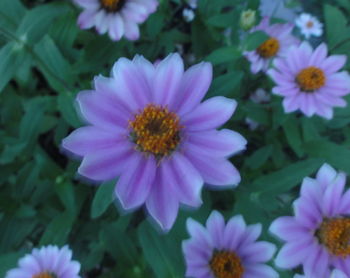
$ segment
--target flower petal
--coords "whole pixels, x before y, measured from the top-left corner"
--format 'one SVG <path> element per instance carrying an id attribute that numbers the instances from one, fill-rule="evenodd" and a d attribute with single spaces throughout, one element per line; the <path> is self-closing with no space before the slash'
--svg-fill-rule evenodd
<path id="1" fill-rule="evenodd" d="M 150 156 L 146 158 L 140 153 L 135 152 L 132 157 L 131 156 L 128 163 L 126 166 L 129 170 L 123 173 L 120 177 L 117 183 L 115 191 L 116 195 L 120 201 L 122 206 L 125 210 L 132 209 L 139 206 L 143 204 L 147 198 L 151 189 L 155 176 L 157 165 L 156 167 L 156 162 L 153 156 Z"/>
<path id="2" fill-rule="evenodd" d="M 168 178 L 164 169 L 161 164 L 158 168 L 154 182 L 148 198 L 146 201 L 147 210 L 155 221 L 159 224 L 162 229 L 166 231 L 170 230 L 174 223 L 178 212 L 179 205 L 179 201 L 176 195 L 176 189 L 172 185 L 168 183 Z"/>
<path id="3" fill-rule="evenodd" d="M 219 96 L 208 99 L 199 105 L 193 111 L 188 113 L 182 117 L 182 123 L 186 128 L 187 130 L 192 131 L 207 130 L 219 127 L 220 126 L 230 119 L 238 103 L 234 100 Z"/>
<path id="4" fill-rule="evenodd" d="M 158 104 L 163 105 L 168 105 L 171 110 L 173 109 L 173 103 L 176 99 L 178 97 L 178 93 L 183 75 L 184 71 L 184 67 L 183 62 L 179 54 L 175 53 L 169 55 L 157 65 L 155 74 L 153 90 L 153 101 Z"/>
<path id="5" fill-rule="evenodd" d="M 201 101 L 208 90 L 212 80 L 212 65 L 209 63 L 203 62 L 189 68 L 184 74 L 181 82 L 181 86 L 179 91 L 180 97 L 175 109 L 179 115 L 183 115 L 195 108 Z"/>

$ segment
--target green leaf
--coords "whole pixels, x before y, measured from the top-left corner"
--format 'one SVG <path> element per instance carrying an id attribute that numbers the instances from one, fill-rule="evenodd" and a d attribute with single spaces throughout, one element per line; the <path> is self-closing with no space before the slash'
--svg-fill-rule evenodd
<path id="1" fill-rule="evenodd" d="M 63 245 L 67 242 L 67 238 L 71 230 L 74 220 L 74 216 L 70 211 L 69 213 L 68 211 L 61 214 L 58 214 L 49 224 L 46 228 L 44 233 L 40 241 L 40 245 L 46 245 L 50 244 Z"/>
<path id="2" fill-rule="evenodd" d="M 241 57 L 241 52 L 234 46 L 230 46 L 228 47 L 224 47 L 214 50 L 211 54 L 207 56 L 205 60 L 209 61 L 210 62 L 214 65 L 217 65 L 222 63 L 231 62 Z"/>
<path id="3" fill-rule="evenodd" d="M 56 193 L 67 210 L 72 212 L 75 213 L 76 211 L 75 198 L 73 185 L 72 183 L 67 181 L 62 181 L 64 182 L 60 182 L 56 183 L 54 188 L 55 188 Z"/>
<path id="4" fill-rule="evenodd" d="M 70 86 L 69 84 L 73 82 L 72 74 L 69 74 L 70 70 L 69 64 L 63 56 L 55 44 L 55 43 L 49 36 L 45 36 L 38 44 L 36 44 L 34 49 L 36 54 L 39 58 L 37 62 L 39 68 L 46 78 L 52 87 L 58 92 L 65 90 L 69 90 Z"/>
<path id="5" fill-rule="evenodd" d="M 116 181 L 108 181 L 110 182 L 105 182 L 100 185 L 97 190 L 92 203 L 91 212 L 91 218 L 96 218 L 102 215 L 113 201 L 114 197 L 114 190 L 116 183 Z"/>
<path id="6" fill-rule="evenodd" d="M 25 58 L 26 54 L 23 50 L 22 46 L 14 42 L 10 42 L 3 47 L 1 48 L 0 53 L 0 92 L 2 92 L 5 87 L 8 83 L 13 77 L 18 69 L 20 68 L 21 64 Z"/>
<path id="7" fill-rule="evenodd" d="M 265 163 L 272 153 L 273 149 L 273 145 L 268 145 L 261 148 L 256 151 L 250 156 L 245 161 L 248 166 L 252 169 L 257 169 L 263 165 Z"/>
<path id="8" fill-rule="evenodd" d="M 344 171 L 350 174 L 350 151 L 347 147 L 330 142 L 322 140 L 312 141 L 308 142 L 303 146 L 306 153 L 313 157 L 317 157 L 325 159 L 327 163 L 336 168 Z"/>
<path id="9" fill-rule="evenodd" d="M 248 51 L 250 51 L 254 50 L 259 47 L 262 43 L 266 41 L 269 37 L 265 32 L 261 31 L 255 31 L 255 32 L 248 34 L 248 35 L 244 41 L 243 44 L 243 48 Z"/>
<path id="10" fill-rule="evenodd" d="M 20 25 L 16 31 L 17 37 L 24 39 L 30 43 L 34 43 L 40 40 L 47 32 L 50 26 L 52 21 L 59 16 L 65 14 L 67 10 L 67 6 L 63 5 L 60 3 L 51 3 L 53 4 L 40 5 L 31 10 L 27 11 L 27 12 L 22 20 Z"/>
<path id="11" fill-rule="evenodd" d="M 259 193 L 267 193 L 276 195 L 282 193 L 286 192 L 301 183 L 303 178 L 310 175 L 320 167 L 324 161 L 323 159 L 318 159 L 312 158 L 291 164 L 284 168 L 275 172 L 262 176 L 255 180 L 252 184 L 250 188 L 257 191 Z"/>
<path id="12" fill-rule="evenodd" d="M 239 92 L 238 88 L 240 84 L 243 77 L 243 72 L 241 71 L 230 71 L 230 72 L 215 78 L 212 84 L 209 92 L 206 97 L 210 97 L 219 95 L 229 97 L 233 97 Z"/>
<path id="13" fill-rule="evenodd" d="M 75 128 L 77 128 L 81 126 L 81 121 L 80 121 L 75 108 L 75 106 L 74 108 L 75 98 L 72 93 L 64 91 L 58 96 L 57 100 L 58 104 L 58 108 L 63 117 L 66 122 Z"/>
<path id="14" fill-rule="evenodd" d="M 16 267 L 18 260 L 26 253 L 23 251 L 19 251 L 21 252 L 14 252 L 2 254 L 0 256 L 0 277 L 5 277 L 6 272 L 11 269 Z"/>
<path id="15" fill-rule="evenodd" d="M 207 24 L 215 27 L 219 27 L 223 28 L 232 26 L 235 22 L 235 16 L 233 16 L 237 13 L 234 11 L 233 11 L 229 13 L 215 15 L 208 18 L 207 20 Z"/>
<path id="16" fill-rule="evenodd" d="M 20 22 L 23 17 L 25 13 L 25 8 L 21 2 L 22 1 L 16 0 L 1 0 L 0 3 L 0 26 L 4 27 L 5 28 L 15 29 Z"/>
<path id="17" fill-rule="evenodd" d="M 289 117 L 289 119 L 283 123 L 283 129 L 288 142 L 290 146 L 298 156 L 299 157 L 303 156 L 303 151 L 301 146 L 302 142 L 301 137 L 301 132 L 298 123 L 297 119 L 294 117 Z"/>
<path id="18" fill-rule="evenodd" d="M 335 6 L 326 4 L 325 6 L 324 4 L 324 13 L 326 29 L 327 40 L 329 45 L 330 50 L 331 49 L 338 45 L 340 45 L 342 41 L 350 37 L 349 33 L 350 29 L 346 27 L 347 21 L 347 20 L 343 13 L 336 7 Z"/>
<path id="19" fill-rule="evenodd" d="M 173 251 L 177 249 L 176 243 L 165 235 L 161 235 L 157 234 L 152 226 L 147 222 L 143 222 L 138 229 L 138 233 L 139 241 L 141 245 L 144 257 L 155 273 L 157 278 L 178 278 L 183 277 L 183 274 L 179 272 L 179 267 L 176 266 L 180 260 L 180 266 L 182 259 Z"/>

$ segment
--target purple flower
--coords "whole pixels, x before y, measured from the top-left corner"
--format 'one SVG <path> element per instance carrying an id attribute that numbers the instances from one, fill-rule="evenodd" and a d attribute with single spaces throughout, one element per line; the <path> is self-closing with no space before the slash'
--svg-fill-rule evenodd
<path id="1" fill-rule="evenodd" d="M 95 89 L 79 93 L 77 98 L 81 112 L 89 125 L 78 129 L 63 140 L 63 148 L 84 158 L 78 170 L 79 174 L 92 180 L 100 181 L 109 180 L 119 177 L 116 186 L 115 192 L 124 210 L 130 210 L 145 204 L 148 211 L 164 230 L 170 229 L 175 221 L 180 203 L 197 208 L 202 203 L 200 193 L 204 182 L 217 187 L 234 186 L 240 182 L 240 175 L 236 168 L 228 161 L 228 157 L 245 149 L 246 141 L 239 133 L 225 129 L 219 131 L 215 129 L 230 119 L 237 105 L 234 100 L 223 97 L 214 97 L 201 102 L 210 85 L 212 78 L 212 66 L 208 63 L 197 64 L 185 71 L 182 59 L 178 54 L 171 54 L 155 66 L 141 56 L 137 56 L 131 61 L 121 57 L 114 65 L 111 79 L 100 76 L 95 78 Z"/>
<path id="2" fill-rule="evenodd" d="M 337 269 L 336 269 L 334 270 L 333 270 L 330 277 L 328 278 L 348 278 L 350 277 L 346 275 L 341 271 Z M 296 278 L 314 278 L 311 276 L 306 276 L 297 274 L 293 277 Z"/>
<path id="3" fill-rule="evenodd" d="M 271 259 L 276 249 L 274 245 L 268 242 L 260 241 L 256 241 L 261 233 L 262 225 L 258 224 L 247 226 L 242 216 L 238 215 L 231 218 L 226 225 L 223 216 L 218 212 L 213 210 L 206 223 L 206 228 L 191 218 L 187 220 L 187 229 L 191 237 L 190 239 L 183 241 L 182 247 L 187 266 L 186 277 L 203 278 L 274 278 L 279 276 L 270 266 L 264 264 Z"/>
<path id="4" fill-rule="evenodd" d="M 276 57 L 280 57 L 286 54 L 288 48 L 292 45 L 298 44 L 299 42 L 296 38 L 291 35 L 292 30 L 294 25 L 289 23 L 285 24 L 275 24 L 269 25 L 269 17 L 264 17 L 258 26 L 251 29 L 250 33 L 257 31 L 262 31 L 266 33 L 269 37 L 266 41 L 259 46 L 256 50 L 252 51 L 245 52 L 244 55 L 251 63 L 251 72 L 255 74 L 262 70 L 262 71 L 266 72 L 269 67 L 271 60 Z"/>
<path id="5" fill-rule="evenodd" d="M 284 97 L 283 106 L 286 113 L 290 113 L 299 109 L 308 117 L 316 114 L 330 120 L 333 116 L 333 111 L 332 107 L 344 107 L 348 103 L 341 97 L 350 93 L 350 78 L 348 73 L 344 71 L 338 72 L 344 65 L 346 61 L 346 55 L 334 55 L 327 57 L 327 47 L 324 43 L 318 46 L 314 51 L 307 42 L 303 42 L 300 46 L 295 46 L 291 47 L 285 58 L 281 58 L 275 59 L 274 64 L 275 69 L 270 69 L 268 73 L 277 85 L 271 92 Z"/>
<path id="6" fill-rule="evenodd" d="M 138 24 L 143 23 L 151 13 L 155 12 L 158 5 L 157 0 L 72 0 L 77 4 L 81 6 L 84 10 L 80 15 L 78 19 L 78 24 L 81 29 L 88 29 L 95 26 L 98 33 L 101 34 L 108 32 L 109 36 L 112 40 L 117 41 L 121 39 L 123 35 L 130 40 L 136 40 L 140 37 Z"/>
<path id="7" fill-rule="evenodd" d="M 5 278 L 79 278 L 80 263 L 76 261 L 71 261 L 72 255 L 72 251 L 66 245 L 60 249 L 56 246 L 48 245 L 50 246 L 42 247 L 39 249 L 33 249 L 31 254 L 28 254 L 19 260 L 18 264 L 18 268 L 13 269 L 8 271 Z"/>
<path id="8" fill-rule="evenodd" d="M 302 265 L 305 273 L 306 277 L 329 278 L 332 269 L 336 268 L 342 271 L 350 278 L 350 190 L 343 192 L 346 181 L 346 177 L 344 173 L 337 173 L 331 166 L 324 164 L 318 172 L 315 180 L 308 177 L 304 178 L 301 188 L 300 197 L 293 203 L 295 215 L 294 217 L 288 216 L 278 218 L 270 225 L 270 231 L 284 241 L 284 245 L 278 254 L 275 262 L 278 267 L 290 269 Z"/>

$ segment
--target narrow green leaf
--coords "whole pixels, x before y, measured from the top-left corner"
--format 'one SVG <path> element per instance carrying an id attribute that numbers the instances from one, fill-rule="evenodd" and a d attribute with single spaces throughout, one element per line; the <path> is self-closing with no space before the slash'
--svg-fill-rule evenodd
<path id="1" fill-rule="evenodd" d="M 253 182 L 251 186 L 251 190 L 255 190 L 259 193 L 266 193 L 268 192 L 275 195 L 285 192 L 300 184 L 303 178 L 310 175 L 314 172 L 321 166 L 324 161 L 323 159 L 318 159 L 312 158 L 291 164 L 283 169 L 277 171 L 260 177 Z"/>
<path id="2" fill-rule="evenodd" d="M 114 197 L 114 190 L 116 183 L 115 181 L 108 181 L 110 182 L 105 182 L 101 184 L 98 188 L 96 192 L 92 203 L 91 212 L 91 218 L 96 218 L 102 215 L 113 201 Z"/>
<path id="3" fill-rule="evenodd" d="M 231 62 L 236 59 L 240 57 L 241 57 L 241 52 L 234 46 L 230 46 L 228 47 L 224 47 L 214 50 L 211 54 L 206 57 L 206 60 L 210 62 L 214 65 L 220 64 L 222 63 Z"/>
<path id="4" fill-rule="evenodd" d="M 329 142 L 322 140 L 318 140 L 316 141 L 312 141 L 308 142 L 303 146 L 306 153 L 313 157 L 317 157 L 325 159 L 327 163 L 336 168 L 344 171 L 350 174 L 350 151 L 347 147 L 335 144 L 336 143 Z"/>
<path id="5" fill-rule="evenodd" d="M 246 164 L 252 169 L 256 169 L 260 167 L 265 163 L 272 153 L 273 149 L 273 145 L 268 145 L 261 148 L 254 152 L 251 156 L 246 159 Z"/>
<path id="6" fill-rule="evenodd" d="M 182 273 L 178 273 L 179 269 L 176 265 L 176 263 L 179 259 L 174 252 L 176 249 L 176 243 L 165 235 L 160 235 L 155 232 L 148 222 L 143 222 L 140 226 L 138 230 L 138 235 L 142 250 L 146 260 L 151 267 L 155 273 L 157 278 L 162 278 L 166 277 L 171 278 L 178 278 L 183 277 Z"/>
<path id="7" fill-rule="evenodd" d="M 288 142 L 290 146 L 296 154 L 300 157 L 303 155 L 303 151 L 301 147 L 302 142 L 300 129 L 296 118 L 294 117 L 289 117 L 289 119 L 283 123 L 283 129 Z"/>

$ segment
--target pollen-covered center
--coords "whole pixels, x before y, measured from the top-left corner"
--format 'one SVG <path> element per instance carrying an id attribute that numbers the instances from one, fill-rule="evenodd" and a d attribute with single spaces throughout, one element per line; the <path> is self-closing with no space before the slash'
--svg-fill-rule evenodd
<path id="1" fill-rule="evenodd" d="M 116 12 L 120 10 L 123 6 L 124 5 L 126 0 L 99 0 L 102 8 L 108 12 Z"/>
<path id="2" fill-rule="evenodd" d="M 276 55 L 280 47 L 279 41 L 275 38 L 271 37 L 263 43 L 257 48 L 257 52 L 261 57 L 266 58 L 270 58 Z"/>
<path id="3" fill-rule="evenodd" d="M 296 77 L 296 81 L 299 85 L 302 90 L 306 92 L 313 92 L 313 91 L 318 89 L 325 85 L 326 78 L 324 72 L 320 69 L 316 67 L 310 66 L 300 71 Z"/>
<path id="4" fill-rule="evenodd" d="M 57 278 L 57 276 L 52 273 L 48 272 L 42 272 L 40 273 L 35 275 L 31 278 Z"/>
<path id="5" fill-rule="evenodd" d="M 166 107 L 150 104 L 143 109 L 143 111 L 136 115 L 133 121 L 130 121 L 129 124 L 132 130 L 130 134 L 132 140 L 140 151 L 153 154 L 157 157 L 165 156 L 171 154 L 177 147 L 180 141 L 180 132 L 181 128 L 179 117 L 174 113 L 169 111 Z"/>
<path id="6" fill-rule="evenodd" d="M 312 28 L 314 24 L 312 21 L 308 21 L 306 25 L 308 28 Z"/>
<path id="7" fill-rule="evenodd" d="M 350 218 L 333 218 L 331 219 L 325 219 L 320 226 L 316 233 L 319 240 L 328 250 L 332 254 L 337 256 L 344 257 L 350 255 Z"/>
<path id="8" fill-rule="evenodd" d="M 240 259 L 234 252 L 226 251 L 215 251 L 210 261 L 210 267 L 216 278 L 239 278 L 243 277 L 244 268 L 243 267 Z"/>

